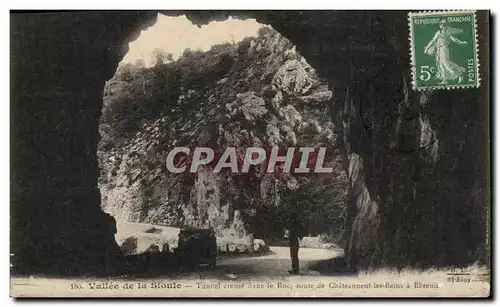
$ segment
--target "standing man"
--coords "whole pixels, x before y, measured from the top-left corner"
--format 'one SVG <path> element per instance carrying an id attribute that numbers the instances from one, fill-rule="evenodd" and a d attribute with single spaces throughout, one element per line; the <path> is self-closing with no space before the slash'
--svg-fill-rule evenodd
<path id="1" fill-rule="evenodd" d="M 299 221 L 298 216 L 295 212 L 290 215 L 290 220 L 289 222 L 290 226 L 288 236 L 289 239 L 290 253 L 292 265 L 292 270 L 289 271 L 289 273 L 295 275 L 299 274 L 299 259 L 298 255 L 299 249 L 299 244 L 300 240 L 304 237 L 305 233 L 305 229 L 304 228 Z"/>

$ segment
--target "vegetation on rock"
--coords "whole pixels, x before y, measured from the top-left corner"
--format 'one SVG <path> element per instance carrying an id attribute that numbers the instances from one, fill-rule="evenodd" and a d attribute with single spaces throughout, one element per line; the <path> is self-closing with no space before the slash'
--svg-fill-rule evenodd
<path id="1" fill-rule="evenodd" d="M 178 61 L 164 61 L 165 56 L 159 53 L 157 65 L 150 68 L 129 64 L 121 66 L 112 80 L 106 85 L 104 106 L 100 128 L 102 139 L 99 146 L 99 159 L 102 171 L 100 181 L 104 209 L 121 220 L 172 225 L 187 224 L 200 227 L 213 226 L 220 237 L 233 241 L 250 242 L 252 235 L 263 238 L 281 234 L 285 226 L 286 212 L 297 211 L 305 224 L 310 225 L 310 234 L 326 233 L 338 238 L 343 228 L 346 210 L 347 178 L 339 160 L 335 128 L 329 116 L 332 103 L 332 93 L 325 83 L 296 51 L 293 45 L 271 28 L 263 27 L 257 38 L 248 38 L 237 44 L 217 45 L 207 52 L 186 51 Z M 198 173 L 168 174 L 165 165 L 166 154 L 173 148 L 179 146 L 193 147 L 206 146 L 222 153 L 227 146 L 235 146 L 239 154 L 252 145 L 262 147 L 321 146 L 329 148 L 331 154 L 327 164 L 335 169 L 333 174 L 298 175 L 292 174 L 268 174 L 257 170 L 249 174 L 213 173 L 206 169 L 199 169 Z"/>

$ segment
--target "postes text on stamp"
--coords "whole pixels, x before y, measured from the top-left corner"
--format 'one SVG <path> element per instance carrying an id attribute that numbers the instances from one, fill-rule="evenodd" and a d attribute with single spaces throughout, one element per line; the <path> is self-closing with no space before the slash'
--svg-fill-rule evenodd
<path id="1" fill-rule="evenodd" d="M 478 87 L 480 83 L 477 46 L 475 11 L 441 11 L 439 12 L 429 12 L 409 13 L 410 41 L 412 63 L 413 86 L 415 90 L 438 89 L 442 88 L 447 89 Z"/>

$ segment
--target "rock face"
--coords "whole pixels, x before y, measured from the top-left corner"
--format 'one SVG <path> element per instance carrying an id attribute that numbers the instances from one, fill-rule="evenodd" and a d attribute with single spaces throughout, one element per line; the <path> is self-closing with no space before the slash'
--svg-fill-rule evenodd
<path id="1" fill-rule="evenodd" d="M 99 135 L 98 125 L 102 104 L 102 89 L 105 81 L 113 75 L 119 61 L 127 52 L 127 40 L 140 32 L 141 27 L 151 25 L 153 14 L 125 12 L 115 15 L 104 12 L 93 14 L 74 12 L 66 14 L 20 14 L 12 17 L 12 121 L 12 130 L 11 223 L 12 230 L 11 243 L 12 262 L 14 271 L 21 274 L 38 274 L 72 275 L 112 273 L 120 269 L 120 251 L 114 239 L 114 234 L 107 218 L 100 208 L 100 197 L 97 181 L 99 174 L 96 152 Z M 94 52 L 87 50 L 85 46 L 95 46 Z"/>
<path id="2" fill-rule="evenodd" d="M 350 172 L 352 190 L 345 247 L 350 265 L 405 265 L 416 266 L 463 265 L 475 260 L 487 261 L 489 238 L 486 232 L 490 200 L 488 196 L 489 90 L 486 85 L 478 89 L 416 93 L 409 86 L 409 66 L 407 17 L 404 11 L 309 12 L 257 11 L 232 12 L 191 11 L 187 12 L 164 12 L 169 15 L 184 14 L 197 25 L 217 19 L 224 20 L 231 14 L 237 17 L 255 17 L 259 22 L 270 25 L 293 43 L 317 73 L 336 89 L 333 94 L 336 112 L 331 114 L 343 145 L 344 165 Z M 12 73 L 11 144 L 11 252 L 16 273 L 75 274 L 109 271 L 120 266 L 117 259 L 109 261 L 118 250 L 106 218 L 100 207 L 100 197 L 97 185 L 99 170 L 96 157 L 99 135 L 98 124 L 105 81 L 111 78 L 130 41 L 155 21 L 155 12 L 83 12 L 81 13 L 13 15 L 11 25 L 11 69 Z M 482 85 L 489 84 L 488 63 L 489 37 L 488 12 L 478 12 L 479 45 Z M 272 124 L 267 131 L 278 141 L 284 138 L 293 143 L 293 134 Z M 319 130 L 313 121 L 307 125 Z M 281 101 L 279 94 L 272 101 Z"/>
<path id="3" fill-rule="evenodd" d="M 485 261 L 487 224 L 483 218 L 487 216 L 487 165 L 484 128 L 486 94 L 483 90 L 472 89 L 455 92 L 427 92 L 419 93 L 412 90 L 408 79 L 410 75 L 409 67 L 395 58 L 405 59 L 404 51 L 397 42 L 407 38 L 407 31 L 400 30 L 393 24 L 394 30 L 384 32 L 394 44 L 385 45 L 387 57 L 371 58 L 373 72 L 358 70 L 363 76 L 353 78 L 363 80 L 348 87 L 336 104 L 338 123 L 342 122 L 344 133 L 343 139 L 351 187 L 351 208 L 345 248 L 349 265 L 358 267 L 375 266 L 388 266 L 403 267 L 409 265 L 421 267 L 456 265 L 466 265 L 478 260 Z M 384 78 L 370 78 L 365 75 L 385 71 Z M 378 20 L 390 28 L 391 22 Z M 382 46 L 381 42 L 375 42 L 374 46 Z M 479 163 L 472 166 L 470 160 Z"/>
<path id="4" fill-rule="evenodd" d="M 100 183 L 103 209 L 121 221 L 140 222 L 172 226 L 187 225 L 202 228 L 214 227 L 220 250 L 252 251 L 254 242 L 251 222 L 256 214 L 256 207 L 262 206 L 265 201 L 259 195 L 264 174 L 248 174 L 214 173 L 210 168 L 199 168 L 196 173 L 171 174 L 166 169 L 165 162 L 166 154 L 175 146 L 210 146 L 220 155 L 228 146 L 237 147 L 237 154 L 241 159 L 246 147 L 255 146 L 269 148 L 273 146 L 323 146 L 335 149 L 337 137 L 333 132 L 334 128 L 327 111 L 333 94 L 296 50 L 291 43 L 270 28 L 263 28 L 257 38 L 249 38 L 237 45 L 215 46 L 208 53 L 188 54 L 176 62 L 149 68 L 137 68 L 127 82 L 123 81 L 124 75 L 117 73 L 105 89 L 104 107 L 98 156 L 102 169 Z M 135 102 L 144 109 L 155 107 L 156 95 L 162 102 L 153 116 L 141 118 L 139 127 L 126 133 L 125 139 L 118 142 L 108 141 L 115 139 L 122 120 L 106 120 L 111 112 L 121 113 L 118 104 Z M 156 94 L 155 75 L 170 75 L 177 72 L 180 85 L 179 95 L 169 102 L 163 96 L 170 92 Z M 233 63 L 215 76 L 211 73 L 222 63 Z M 135 86 L 148 89 L 129 94 Z M 182 82 L 197 78 L 197 83 Z M 292 175 L 287 181 L 295 180 Z M 199 73 L 193 77 L 192 71 Z M 129 99 L 123 95 L 133 95 Z"/>

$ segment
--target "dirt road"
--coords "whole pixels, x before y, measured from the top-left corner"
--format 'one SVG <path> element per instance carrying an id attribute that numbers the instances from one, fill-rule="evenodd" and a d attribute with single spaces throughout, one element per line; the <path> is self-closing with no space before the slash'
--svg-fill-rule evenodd
<path id="1" fill-rule="evenodd" d="M 288 272 L 291 268 L 291 264 L 289 247 L 270 246 L 272 254 L 261 256 L 240 256 L 233 258 L 221 257 L 217 262 L 217 267 L 215 271 L 209 272 L 205 269 L 200 267 L 201 273 L 204 276 L 224 276 L 231 274 L 238 276 L 281 276 L 288 275 Z M 139 223 L 117 222 L 117 227 L 118 231 L 116 238 L 118 245 L 122 244 L 125 239 L 133 236 L 138 238 L 137 252 L 144 252 L 150 245 L 155 244 L 161 247 L 165 242 L 169 243 L 170 247 L 175 247 L 177 243 L 179 228 L 171 227 L 166 227 L 149 224 Z M 341 250 L 332 250 L 309 248 L 300 248 L 299 255 L 300 267 L 304 274 L 321 275 L 309 267 L 323 261 L 343 255 Z M 197 272 L 182 276 L 188 278 L 192 275 L 198 276 Z"/>
<path id="2" fill-rule="evenodd" d="M 485 270 L 477 267 L 471 269 L 474 282 L 466 283 L 447 282 L 449 270 L 433 270 L 424 272 L 410 271 L 396 272 L 384 270 L 369 273 L 351 274 L 332 274 L 331 270 L 324 270 L 317 264 L 331 264 L 329 259 L 340 256 L 341 250 L 332 250 L 301 248 L 299 252 L 301 271 L 301 276 L 294 276 L 287 273 L 290 268 L 289 249 L 285 247 L 271 247 L 272 254 L 256 257 L 221 258 L 215 271 L 208 271 L 205 267 L 200 270 L 171 275 L 141 276 L 106 279 L 78 278 L 73 279 L 34 277 L 12 277 L 11 282 L 11 295 L 17 297 L 21 296 L 108 297 L 118 296 L 135 297 L 211 297 L 215 296 L 226 297 L 249 296 L 261 297 L 268 296 L 287 297 L 302 296 L 337 297 L 367 297 L 444 296 L 448 297 L 459 296 L 464 297 L 477 296 L 484 297 L 489 295 L 490 285 L 487 279 L 478 280 Z M 93 284 L 102 284 L 105 290 L 95 290 Z M 131 284 L 136 284 L 149 285 L 144 288 L 126 286 Z M 174 285 L 175 287 L 161 288 L 159 285 Z M 353 286 L 363 285 L 369 288 L 357 288 Z"/>
<path id="3" fill-rule="evenodd" d="M 238 276 L 244 275 L 259 276 L 281 276 L 288 275 L 288 272 L 291 268 L 290 251 L 288 247 L 284 247 L 270 246 L 272 254 L 255 257 L 241 257 L 219 260 L 217 271 L 221 271 L 225 273 L 234 274 Z M 300 248 L 299 253 L 300 268 L 303 274 L 312 275 L 320 275 L 320 273 L 311 270 L 310 266 L 323 260 L 327 260 L 332 258 L 342 256 L 342 250 L 333 250 L 306 248 Z"/>
<path id="4" fill-rule="evenodd" d="M 200 268 L 200 272 L 185 274 L 180 274 L 187 279 L 193 276 L 207 276 L 222 277 L 226 278 L 228 274 L 240 277 L 253 276 L 286 276 L 291 268 L 290 252 L 288 247 L 271 246 L 270 248 L 272 253 L 264 256 L 240 256 L 233 258 L 222 257 L 217 260 L 217 267 L 214 271 L 210 272 L 205 268 Z M 117 222 L 117 226 L 118 232 L 116 236 L 117 243 L 120 244 L 127 238 L 133 236 L 138 238 L 137 252 L 144 252 L 151 244 L 155 244 L 161 247 L 165 242 L 169 243 L 170 247 L 175 247 L 177 244 L 179 229 L 174 227 L 166 227 L 149 224 L 139 223 Z M 301 271 L 305 274 L 316 275 L 321 275 L 309 267 L 323 261 L 343 255 L 341 250 L 332 250 L 309 248 L 300 248 L 299 253 L 299 258 Z"/>

